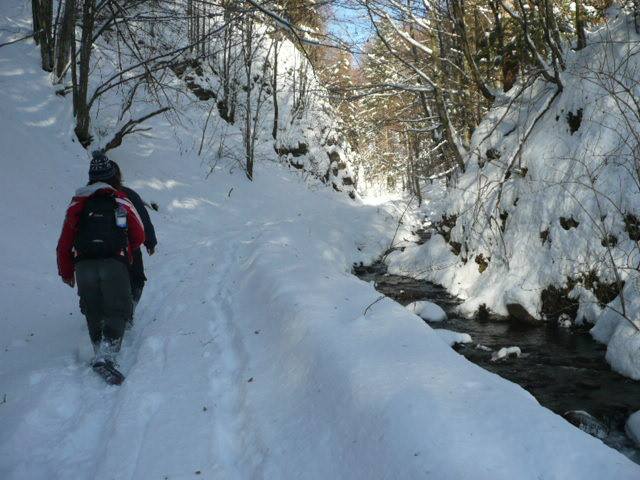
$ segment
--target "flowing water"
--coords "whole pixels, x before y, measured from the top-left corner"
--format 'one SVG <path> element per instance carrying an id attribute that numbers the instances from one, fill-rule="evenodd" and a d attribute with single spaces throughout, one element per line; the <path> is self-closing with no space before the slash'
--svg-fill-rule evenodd
<path id="1" fill-rule="evenodd" d="M 419 300 L 426 300 L 439 304 L 447 313 L 449 319 L 431 326 L 470 334 L 473 340 L 472 344 L 458 345 L 454 348 L 469 360 L 525 388 L 543 405 L 561 415 L 571 411 L 586 411 L 594 418 L 586 417 L 582 414 L 572 414 L 567 417 L 584 430 L 602 439 L 606 444 L 620 451 L 637 463 L 640 463 L 640 451 L 624 433 L 624 425 L 629 415 L 640 409 L 640 383 L 624 377 L 612 371 L 604 359 L 605 347 L 592 339 L 587 330 L 561 328 L 550 322 L 535 326 L 526 325 L 500 318 L 488 316 L 469 319 L 460 317 L 455 310 L 460 301 L 447 293 L 444 288 L 426 281 L 388 274 L 384 264 L 378 263 L 371 266 L 354 267 L 354 273 L 365 281 L 374 282 L 377 290 L 404 305 Z M 519 358 L 491 361 L 492 353 L 503 347 L 518 346 L 523 353 Z"/>

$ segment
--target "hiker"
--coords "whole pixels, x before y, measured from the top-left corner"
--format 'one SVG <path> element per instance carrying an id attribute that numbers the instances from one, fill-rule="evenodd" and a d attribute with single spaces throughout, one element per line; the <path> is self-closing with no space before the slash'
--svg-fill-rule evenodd
<path id="1" fill-rule="evenodd" d="M 142 245 L 145 239 L 143 223 L 133 204 L 128 200 L 120 185 L 115 164 L 101 152 L 94 152 L 89 171 L 89 184 L 77 191 L 68 208 L 57 248 L 58 270 L 63 282 L 73 288 L 77 281 L 81 312 L 86 316 L 89 333 L 95 352 L 93 366 L 97 371 L 100 366 L 113 367 L 121 344 L 126 322 L 131 318 L 133 306 L 129 276 L 129 267 L 132 261 L 132 253 Z"/>
<path id="2" fill-rule="evenodd" d="M 124 192 L 135 208 L 141 219 L 144 227 L 145 235 L 144 245 L 149 256 L 154 254 L 157 241 L 155 230 L 144 202 L 138 194 L 132 189 L 122 184 L 122 173 L 117 163 L 113 162 L 116 169 L 116 176 L 120 191 Z M 147 279 L 144 272 L 144 267 L 141 248 L 137 248 L 132 253 L 132 263 L 130 266 L 130 279 L 134 310 L 140 300 L 145 283 Z M 126 322 L 129 329 L 133 324 L 133 315 L 130 321 Z"/>

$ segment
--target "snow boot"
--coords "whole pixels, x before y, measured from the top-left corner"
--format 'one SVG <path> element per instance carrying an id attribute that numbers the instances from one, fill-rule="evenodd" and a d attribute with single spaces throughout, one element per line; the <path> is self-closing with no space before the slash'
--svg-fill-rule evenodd
<path id="1" fill-rule="evenodd" d="M 99 362 L 111 362 L 112 364 L 116 364 L 116 358 L 117 354 L 120 350 L 121 340 L 114 340 L 102 339 L 98 344 L 94 344 L 94 348 L 95 354 L 94 363 Z"/>
<path id="2" fill-rule="evenodd" d="M 103 339 L 98 345 L 94 344 L 94 348 L 96 352 L 92 365 L 93 370 L 97 373 L 110 385 L 120 385 L 124 381 L 125 377 L 118 369 L 116 361 L 116 356 L 120 349 L 121 340 L 109 340 Z"/>
<path id="3" fill-rule="evenodd" d="M 96 373 L 102 377 L 107 384 L 112 385 L 119 385 L 123 383 L 125 379 L 124 375 L 119 371 L 114 363 L 108 360 L 97 360 L 92 364 L 92 368 Z"/>

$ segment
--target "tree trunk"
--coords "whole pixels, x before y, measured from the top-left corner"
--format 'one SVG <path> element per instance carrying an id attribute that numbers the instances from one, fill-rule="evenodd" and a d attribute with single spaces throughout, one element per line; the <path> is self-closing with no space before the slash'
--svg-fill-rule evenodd
<path id="1" fill-rule="evenodd" d="M 442 149 L 443 155 L 446 160 L 453 160 L 453 164 L 458 166 L 463 173 L 465 170 L 464 162 L 457 143 L 446 105 L 446 100 L 442 90 L 439 85 L 433 85 L 433 100 L 435 109 L 435 113 L 440 122 L 442 134 L 446 143 Z M 442 29 L 438 29 L 438 42 L 440 53 L 438 60 L 438 66 L 443 72 L 445 63 L 441 59 L 446 57 L 448 48 L 446 45 L 446 40 Z"/>
<path id="2" fill-rule="evenodd" d="M 220 116 L 230 124 L 234 124 L 235 118 L 236 88 L 233 69 L 234 65 L 234 55 L 233 51 L 234 45 L 234 39 L 233 34 L 235 26 L 232 23 L 231 4 L 224 4 L 224 23 L 222 57 L 222 80 L 223 98 L 218 104 Z"/>
<path id="3" fill-rule="evenodd" d="M 277 38 L 274 42 L 274 51 L 273 74 L 272 88 L 273 104 L 274 112 L 273 119 L 272 136 L 274 140 L 277 140 L 277 136 L 279 124 L 279 107 L 277 94 L 278 80 L 278 41 Z"/>
<path id="4" fill-rule="evenodd" d="M 543 0 L 544 11 L 546 28 L 544 28 L 546 41 L 550 48 L 552 53 L 552 60 L 554 65 L 554 69 L 556 73 L 556 78 L 559 82 L 559 69 L 563 70 L 566 68 L 562 52 L 562 44 L 558 27 L 553 10 L 553 3 L 549 0 Z"/>
<path id="5" fill-rule="evenodd" d="M 419 168 L 420 142 L 418 134 L 414 134 L 412 139 L 411 146 L 413 148 L 412 161 L 412 172 L 413 174 L 412 179 L 414 183 L 414 192 L 418 201 L 418 206 L 422 205 L 422 197 L 420 185 L 419 174 Z"/>
<path id="6" fill-rule="evenodd" d="M 443 131 L 449 152 L 452 157 L 455 164 L 463 173 L 465 170 L 465 165 L 451 123 L 446 106 L 444 98 L 440 89 L 436 88 L 434 91 L 434 96 L 436 111 L 442 125 Z"/>
<path id="7" fill-rule="evenodd" d="M 84 0 L 83 9 L 82 34 L 80 49 L 80 62 L 77 92 L 76 125 L 75 132 L 80 142 L 85 148 L 91 143 L 92 139 L 90 133 L 90 106 L 88 103 L 88 88 L 90 69 L 90 63 L 93 40 L 93 30 L 95 18 L 95 0 Z"/>
<path id="8" fill-rule="evenodd" d="M 482 78 L 477 65 L 472 55 L 467 35 L 464 17 L 464 8 L 462 4 L 462 0 L 452 0 L 452 8 L 454 28 L 459 38 L 465 59 L 471 72 L 471 76 L 474 82 L 481 93 L 487 100 L 493 101 L 495 97 Z"/>
<path id="9" fill-rule="evenodd" d="M 582 5 L 581 0 L 575 0 L 575 26 L 577 34 L 577 43 L 576 50 L 580 50 L 586 47 L 587 44 L 582 9 Z"/>
<path id="10" fill-rule="evenodd" d="M 497 0 L 491 0 L 490 5 L 494 19 L 496 44 L 496 49 L 498 53 L 502 58 L 501 70 L 503 91 L 507 92 L 512 88 L 516 81 L 519 67 L 518 57 L 512 53 L 511 48 L 505 44 L 505 36 L 504 29 L 500 13 L 500 7 Z"/>
<path id="11" fill-rule="evenodd" d="M 36 44 L 40 45 L 41 61 L 42 69 L 50 73 L 53 69 L 53 41 L 52 34 L 53 12 L 53 0 L 32 0 L 32 8 L 35 8 L 35 13 L 32 14 L 34 21 L 34 30 L 36 33 L 34 36 Z"/>
<path id="12" fill-rule="evenodd" d="M 187 32 L 188 40 L 190 45 L 189 50 L 192 51 L 193 49 L 193 24 L 192 20 L 193 12 L 193 0 L 187 0 L 186 8 L 187 22 L 188 27 Z"/>
<path id="13" fill-rule="evenodd" d="M 76 118 L 78 107 L 78 82 L 76 53 L 76 44 L 75 39 L 71 44 L 70 49 L 71 61 L 70 70 L 71 68 L 72 86 L 73 114 Z"/>
<path id="14" fill-rule="evenodd" d="M 34 41 L 36 45 L 40 45 L 40 37 L 39 33 L 40 27 L 40 23 L 38 15 L 39 11 L 39 0 L 31 0 L 32 10 L 32 18 L 34 37 Z"/>
<path id="15" fill-rule="evenodd" d="M 62 82 L 66 71 L 72 58 L 70 56 L 73 42 L 75 44 L 75 22 L 76 0 L 66 0 L 64 7 L 64 12 L 62 18 L 62 22 L 59 28 L 56 42 L 55 63 L 55 80 L 57 83 Z"/>
<path id="16" fill-rule="evenodd" d="M 253 179 L 254 155 L 253 143 L 254 135 L 253 130 L 255 127 L 253 124 L 253 118 L 254 114 L 251 100 L 254 56 L 253 33 L 253 22 L 245 19 L 243 27 L 243 46 L 242 50 L 247 86 L 245 102 L 245 123 L 243 132 L 245 148 L 245 170 L 247 178 L 252 181 Z M 255 114 L 257 117 L 257 108 Z M 258 97 L 257 101 L 260 101 Z"/>

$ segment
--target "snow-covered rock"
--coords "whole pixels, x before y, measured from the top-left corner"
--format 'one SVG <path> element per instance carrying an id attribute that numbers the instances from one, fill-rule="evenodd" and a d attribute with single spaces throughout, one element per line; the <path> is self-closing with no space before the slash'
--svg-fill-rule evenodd
<path id="1" fill-rule="evenodd" d="M 640 321 L 635 322 L 637 328 L 625 321 L 619 323 L 609 341 L 607 348 L 606 359 L 615 371 L 636 380 L 640 380 Z"/>
<path id="2" fill-rule="evenodd" d="M 629 437 L 633 440 L 638 447 L 640 447 L 640 411 L 637 411 L 629 417 L 625 425 L 625 431 Z"/>
<path id="3" fill-rule="evenodd" d="M 444 329 L 434 329 L 435 332 L 447 343 L 451 346 L 453 346 L 456 344 L 463 344 L 472 343 L 472 337 L 467 333 L 462 333 Z"/>
<path id="4" fill-rule="evenodd" d="M 561 314 L 558 319 L 557 323 L 560 328 L 571 328 L 573 323 L 570 316 L 566 314 Z"/>
<path id="5" fill-rule="evenodd" d="M 620 323 L 624 322 L 624 318 L 615 309 L 620 305 L 615 305 L 614 308 L 606 308 L 597 319 L 597 323 L 591 328 L 590 333 L 594 339 L 604 344 L 608 344 Z M 617 300 L 614 304 L 619 303 Z"/>
<path id="6" fill-rule="evenodd" d="M 504 347 L 497 351 L 492 354 L 491 361 L 494 362 L 505 359 L 513 357 L 518 358 L 522 353 L 520 348 L 516 346 L 509 347 Z"/>
<path id="7" fill-rule="evenodd" d="M 428 301 L 416 301 L 407 305 L 406 308 L 413 313 L 419 316 L 423 319 L 430 322 L 441 322 L 447 320 L 447 313 L 438 305 Z"/>

